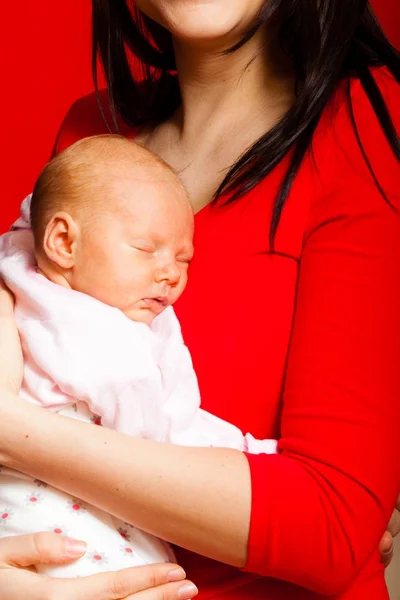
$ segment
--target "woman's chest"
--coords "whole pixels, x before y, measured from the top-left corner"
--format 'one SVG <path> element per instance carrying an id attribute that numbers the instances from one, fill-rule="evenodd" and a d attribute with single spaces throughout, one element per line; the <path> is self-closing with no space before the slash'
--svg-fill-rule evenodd
<path id="1" fill-rule="evenodd" d="M 298 260 L 287 255 L 268 253 L 268 232 L 271 214 L 267 209 L 255 215 L 252 204 L 244 202 L 240 205 L 213 210 L 209 206 L 196 217 L 195 258 L 190 270 L 188 286 L 175 308 L 181 324 L 184 338 L 191 352 L 202 396 L 202 407 L 258 437 L 276 437 L 279 433 L 280 401 L 292 325 L 298 269 Z"/>

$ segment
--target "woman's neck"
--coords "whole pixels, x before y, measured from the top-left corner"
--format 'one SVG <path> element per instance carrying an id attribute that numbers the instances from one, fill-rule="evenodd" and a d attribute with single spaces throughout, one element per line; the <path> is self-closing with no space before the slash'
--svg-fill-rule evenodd
<path id="1" fill-rule="evenodd" d="M 180 138 L 191 146 L 190 141 L 204 139 L 207 129 L 217 139 L 221 135 L 234 133 L 235 129 L 248 128 L 252 122 L 257 122 L 260 135 L 288 109 L 293 100 L 293 83 L 292 74 L 285 60 L 272 43 L 267 48 L 265 31 L 259 30 L 253 38 L 240 49 L 232 53 L 225 53 L 220 50 L 205 51 L 198 47 L 191 47 L 183 43 L 175 41 L 175 53 L 182 99 L 182 104 L 174 119 L 179 129 Z"/>
<path id="2" fill-rule="evenodd" d="M 152 129 L 142 132 L 138 140 L 161 157 L 177 171 L 190 194 L 195 211 L 199 210 L 212 200 L 217 189 L 233 164 L 288 111 L 294 100 L 294 88 L 292 74 L 286 62 L 271 43 L 268 48 L 265 43 L 266 33 L 260 30 L 246 45 L 233 53 L 205 50 L 198 47 L 194 48 L 180 42 L 175 42 L 176 59 L 182 98 L 182 104 L 170 120 Z"/>

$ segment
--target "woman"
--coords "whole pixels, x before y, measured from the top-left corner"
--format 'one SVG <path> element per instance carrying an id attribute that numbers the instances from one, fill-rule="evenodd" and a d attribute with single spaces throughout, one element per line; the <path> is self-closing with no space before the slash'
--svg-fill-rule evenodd
<path id="1" fill-rule="evenodd" d="M 341 600 L 388 598 L 377 548 L 399 491 L 400 459 L 397 437 L 400 414 L 400 383 L 397 370 L 400 353 L 400 221 L 397 191 L 400 58 L 382 35 L 365 0 L 294 0 L 208 1 L 137 0 L 132 15 L 125 0 L 94 1 L 94 50 L 100 52 L 109 86 L 112 121 L 119 112 L 126 131 L 177 169 L 190 193 L 196 214 L 196 252 L 187 289 L 176 310 L 195 363 L 205 408 L 258 437 L 280 437 L 279 456 L 247 456 L 234 451 L 174 447 L 128 437 L 49 414 L 17 399 L 19 372 L 18 350 L 2 352 L 12 365 L 3 378 L 0 417 L 6 432 L 0 448 L 2 462 L 59 487 L 181 547 L 177 558 L 201 590 L 199 597 L 232 600 L 261 598 L 314 600 L 329 595 Z M 57 148 L 104 129 L 78 105 L 67 118 Z M 133 81 L 128 47 L 143 65 L 144 82 Z M 27 584 L 16 582 L 19 597 L 28 593 Z"/>

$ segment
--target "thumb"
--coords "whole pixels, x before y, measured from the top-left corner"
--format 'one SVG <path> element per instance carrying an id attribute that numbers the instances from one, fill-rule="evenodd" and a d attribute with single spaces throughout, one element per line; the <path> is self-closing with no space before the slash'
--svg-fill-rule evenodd
<path id="1" fill-rule="evenodd" d="M 0 563 L 11 566 L 25 568 L 33 565 L 48 564 L 64 564 L 77 559 L 86 553 L 86 543 L 52 533 L 43 532 L 29 535 L 15 536 L 0 539 Z"/>
<path id="2" fill-rule="evenodd" d="M 381 562 L 386 568 L 390 563 L 393 556 L 393 540 L 391 535 L 387 530 L 383 536 L 380 542 L 379 546 L 379 550 L 381 557 Z"/>

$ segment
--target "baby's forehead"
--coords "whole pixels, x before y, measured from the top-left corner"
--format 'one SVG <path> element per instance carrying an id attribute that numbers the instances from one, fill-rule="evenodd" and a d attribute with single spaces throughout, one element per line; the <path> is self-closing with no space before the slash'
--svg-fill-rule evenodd
<path id="1" fill-rule="evenodd" d="M 89 204 L 95 209 L 95 213 L 113 221 L 118 221 L 122 229 L 146 225 L 164 229 L 168 223 L 177 227 L 183 222 L 187 223 L 193 220 L 193 211 L 188 197 L 185 190 L 180 184 L 161 176 L 152 177 L 148 175 L 138 176 L 131 172 L 125 172 L 113 177 L 108 176 L 99 178 L 95 186 L 90 186 L 85 190 L 85 194 L 90 196 Z M 89 216 L 94 213 L 89 209 Z"/>
<path id="2" fill-rule="evenodd" d="M 162 163 L 155 160 L 140 161 L 132 162 L 126 160 L 107 165 L 98 165 L 96 169 L 96 184 L 98 188 L 103 189 L 125 201 L 132 201 L 135 197 L 140 198 L 141 194 L 145 193 L 149 199 L 154 198 L 163 199 L 167 202 L 170 196 L 189 202 L 189 198 L 187 192 L 178 177 L 171 168 Z"/>
<path id="3" fill-rule="evenodd" d="M 174 185 L 183 189 L 178 177 L 171 168 L 161 161 L 152 156 L 150 158 L 135 160 L 128 155 L 121 156 L 111 154 L 107 157 L 102 156 L 100 160 L 92 159 L 88 158 L 85 165 L 77 165 L 75 170 L 77 178 L 80 179 L 80 173 L 87 184 L 110 190 L 111 187 L 114 192 L 120 191 L 121 188 L 126 190 L 134 189 L 136 185 L 143 185 L 147 184 L 151 185 L 164 184 Z"/>

